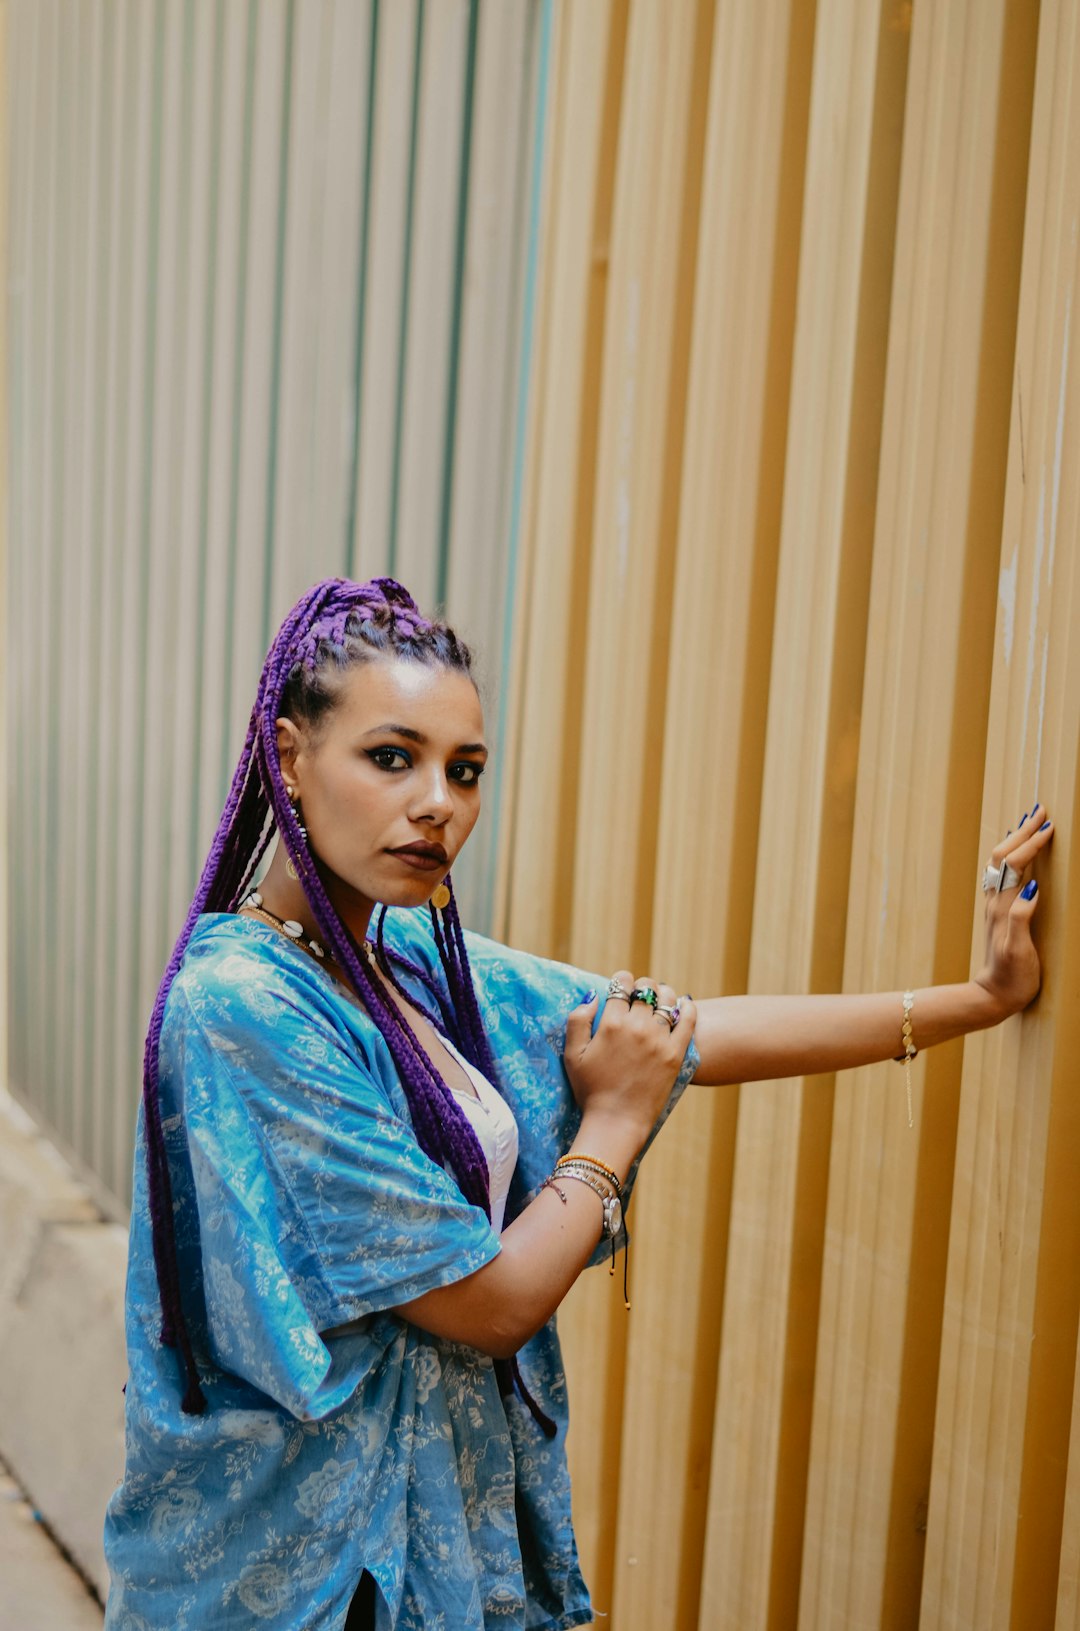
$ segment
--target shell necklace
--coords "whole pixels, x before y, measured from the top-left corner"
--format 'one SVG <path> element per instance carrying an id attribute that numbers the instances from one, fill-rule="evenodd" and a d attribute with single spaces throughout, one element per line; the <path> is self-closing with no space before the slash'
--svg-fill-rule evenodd
<path id="1" fill-rule="evenodd" d="M 303 925 L 295 920 L 283 920 L 264 906 L 261 894 L 257 891 L 252 891 L 242 903 L 240 909 L 261 919 L 318 960 L 325 961 L 327 954 L 325 948 L 317 939 L 306 937 Z"/>

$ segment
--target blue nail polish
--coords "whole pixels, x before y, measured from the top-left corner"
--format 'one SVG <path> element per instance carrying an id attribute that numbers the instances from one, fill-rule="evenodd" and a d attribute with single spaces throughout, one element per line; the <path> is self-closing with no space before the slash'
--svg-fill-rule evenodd
<path id="1" fill-rule="evenodd" d="M 1022 827 L 1028 818 L 1029 812 L 1025 812 L 1020 819 L 1018 823 L 1018 827 Z"/>
<path id="2" fill-rule="evenodd" d="M 1040 832 L 1045 831 L 1049 828 L 1051 824 L 1050 820 L 1045 821 L 1039 829 Z"/>
<path id="3" fill-rule="evenodd" d="M 582 1000 L 582 1006 L 585 1006 L 591 1003 L 596 997 L 597 993 L 595 989 L 590 989 L 585 995 Z"/>
<path id="4" fill-rule="evenodd" d="M 1032 879 L 1024 888 L 1021 893 L 1021 898 L 1025 900 L 1031 900 L 1037 892 L 1038 884 L 1036 880 Z"/>

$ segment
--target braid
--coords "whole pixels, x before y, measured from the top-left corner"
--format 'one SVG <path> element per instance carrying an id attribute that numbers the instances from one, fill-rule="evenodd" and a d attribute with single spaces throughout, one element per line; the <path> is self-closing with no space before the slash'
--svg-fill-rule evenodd
<path id="1" fill-rule="evenodd" d="M 275 723 L 283 715 L 314 725 L 336 703 L 340 673 L 384 653 L 471 673 L 470 651 L 443 622 L 424 619 L 406 590 L 393 579 L 380 578 L 361 584 L 334 578 L 313 587 L 286 616 L 264 663 L 242 753 L 194 899 L 156 995 L 144 1051 L 143 1095 L 153 1252 L 162 1306 L 161 1341 L 180 1350 L 187 1378 L 182 1409 L 196 1415 L 207 1407 L 182 1303 L 168 1159 L 159 1098 L 160 1038 L 168 996 L 201 913 L 235 911 L 246 895 L 272 836 L 278 832 L 331 954 L 346 973 L 390 1051 L 404 1088 L 419 1145 L 433 1161 L 450 1166 L 465 1198 L 490 1216 L 489 1174 L 483 1152 L 470 1123 L 379 978 L 366 947 L 359 944 L 332 905 L 284 786 Z M 394 954 L 400 968 L 417 979 L 466 1058 L 495 1083 L 495 1064 L 482 1026 L 456 905 L 451 895 L 444 928 L 434 911 L 435 935 L 450 1000 L 426 972 Z M 407 998 L 384 944 L 385 907 L 378 920 L 376 962 L 392 988 Z"/>
<path id="2" fill-rule="evenodd" d="M 398 951 L 386 947 L 385 940 L 385 923 L 387 907 L 382 906 L 379 910 L 375 941 L 375 953 L 378 966 L 385 979 L 403 999 L 420 1007 L 435 1028 L 442 1027 L 458 1046 L 459 1026 L 449 1000 L 436 980 L 425 970 Z M 414 980 L 424 992 L 427 1003 L 417 1003 L 416 997 L 405 989 L 395 971 L 395 965 Z"/>
<path id="3" fill-rule="evenodd" d="M 466 1026 L 468 1056 L 477 1069 L 494 1081 L 496 1077 L 496 1067 L 480 1012 L 455 896 L 450 886 L 451 897 L 445 913 L 450 928 L 453 950 L 453 965 L 444 960 L 455 1008 L 462 1012 Z"/>

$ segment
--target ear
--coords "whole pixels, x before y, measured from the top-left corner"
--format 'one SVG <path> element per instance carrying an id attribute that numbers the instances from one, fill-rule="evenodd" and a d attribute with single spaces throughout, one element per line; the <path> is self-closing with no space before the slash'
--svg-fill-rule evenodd
<path id="1" fill-rule="evenodd" d="M 278 718 L 275 722 L 276 727 L 277 743 L 283 776 L 287 784 L 297 782 L 298 762 L 302 744 L 300 732 L 295 722 L 287 718 Z"/>

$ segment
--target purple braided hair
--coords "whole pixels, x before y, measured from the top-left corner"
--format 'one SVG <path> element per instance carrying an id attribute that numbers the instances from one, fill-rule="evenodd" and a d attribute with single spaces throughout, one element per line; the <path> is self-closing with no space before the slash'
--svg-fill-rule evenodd
<path id="1" fill-rule="evenodd" d="M 277 743 L 276 720 L 284 715 L 315 723 L 335 702 L 334 674 L 383 653 L 471 672 L 470 651 L 443 622 L 424 619 L 406 590 L 393 579 L 382 578 L 359 584 L 335 578 L 318 583 L 289 611 L 265 659 L 239 765 L 191 907 L 168 964 L 151 1015 L 144 1053 L 143 1094 L 153 1251 L 162 1307 L 161 1341 L 180 1350 L 186 1375 L 182 1410 L 195 1415 L 206 1410 L 192 1342 L 183 1309 L 173 1218 L 172 1190 L 158 1092 L 160 1034 L 168 996 L 200 914 L 235 911 L 245 897 L 275 829 L 280 834 L 329 950 L 349 978 L 387 1044 L 403 1084 L 419 1144 L 434 1162 L 449 1164 L 466 1199 L 490 1215 L 489 1175 L 483 1152 L 467 1118 L 374 971 L 367 948 L 359 945 L 332 905 L 285 790 Z M 470 1063 L 497 1084 L 497 1071 L 481 1019 L 453 890 L 443 913 L 430 910 L 450 1001 L 431 977 L 407 959 L 388 952 L 383 938 L 385 907 L 378 920 L 376 957 L 393 988 L 407 996 L 391 964 L 418 979 L 442 1025 Z M 555 1430 L 524 1394 L 545 1429 Z M 515 1361 L 511 1371 L 521 1386 Z"/>

